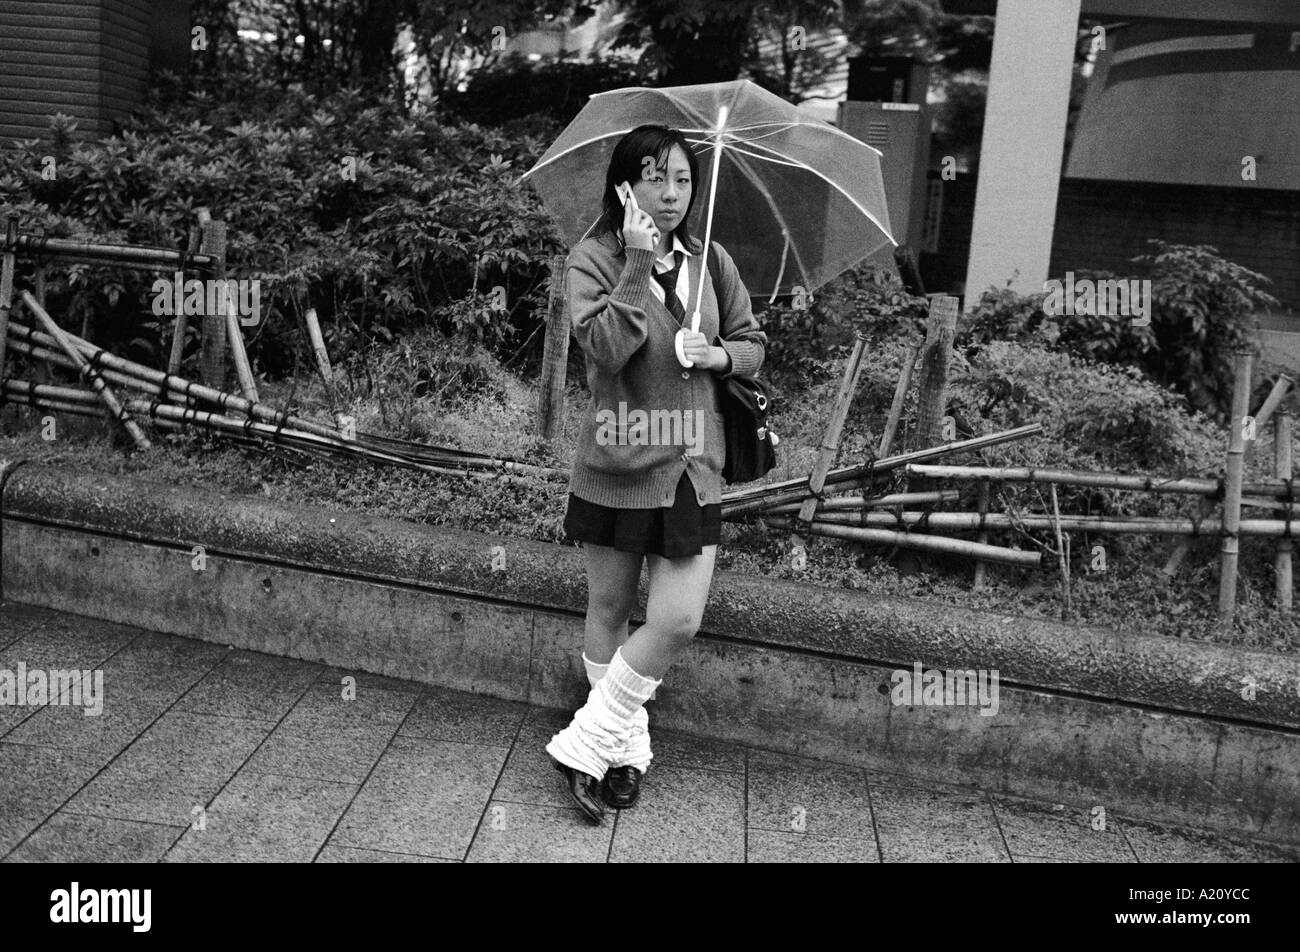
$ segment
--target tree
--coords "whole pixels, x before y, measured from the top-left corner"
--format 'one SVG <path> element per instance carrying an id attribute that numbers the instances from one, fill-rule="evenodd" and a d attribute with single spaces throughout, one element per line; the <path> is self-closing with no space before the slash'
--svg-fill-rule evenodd
<path id="1" fill-rule="evenodd" d="M 796 104 L 806 100 L 809 92 L 823 85 L 835 68 L 838 57 L 829 56 L 810 42 L 812 34 L 840 25 L 842 10 L 836 0 L 796 0 L 791 3 L 764 3 L 755 9 L 754 26 L 747 66 L 750 78 L 759 85 Z M 765 38 L 775 43 L 777 50 L 775 56 L 763 56 L 759 50 L 759 41 Z"/>

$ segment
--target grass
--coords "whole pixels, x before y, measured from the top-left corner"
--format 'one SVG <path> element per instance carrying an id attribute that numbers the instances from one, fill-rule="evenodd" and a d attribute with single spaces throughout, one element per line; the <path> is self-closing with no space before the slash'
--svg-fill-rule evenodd
<path id="1" fill-rule="evenodd" d="M 568 487 L 562 483 L 484 481 L 416 472 L 345 460 L 302 464 L 279 453 L 240 448 L 204 434 L 153 431 L 154 448 L 147 454 L 129 452 L 129 442 L 106 421 L 58 416 L 55 440 L 42 439 L 41 415 L 9 405 L 0 410 L 0 455 L 273 500 L 560 544 Z M 368 384 L 358 372 L 341 384 L 347 411 L 356 417 L 358 430 L 508 456 L 568 470 L 587 396 L 571 378 L 561 433 L 550 447 L 534 436 L 536 385 L 505 370 L 475 346 L 428 340 L 373 354 Z M 1272 543 L 1250 538 L 1243 540 L 1237 618 L 1223 629 L 1217 621 L 1218 539 L 1196 539 L 1179 575 L 1166 585 L 1160 570 L 1176 540 L 1171 537 L 1087 537 L 1072 534 L 1074 621 L 1121 630 L 1289 652 L 1300 650 L 1300 620 L 1282 617 L 1272 606 Z M 964 608 L 1054 619 L 1062 617 L 1062 586 L 1056 557 L 1045 553 L 1041 566 L 1024 569 L 989 564 L 984 589 L 972 591 L 968 560 L 922 556 L 925 572 L 903 571 L 890 550 L 811 538 L 804 567 L 795 567 L 787 534 L 756 525 L 724 524 L 719 568 L 893 596 L 921 597 Z M 786 382 L 770 420 L 781 437 L 780 463 L 771 480 L 805 476 L 811 467 L 838 379 L 829 376 L 804 384 Z M 845 429 L 836 466 L 860 461 L 876 442 L 898 368 L 883 347 L 867 370 Z M 282 407 L 291 398 L 296 411 L 327 424 L 330 420 L 322 386 L 305 376 L 296 383 L 259 382 L 263 401 Z M 1083 571 L 1092 545 L 1104 543 L 1113 569 L 1100 574 Z M 993 533 L 991 543 L 1036 548 L 1027 538 Z M 1187 499 L 1165 499 L 1160 504 L 1189 511 Z M 1054 445 L 1049 437 L 1034 454 L 1051 458 Z M 905 448 L 909 434 L 904 426 L 894 449 Z M 997 461 L 1014 462 L 1015 450 L 1007 450 Z M 1261 447 L 1257 456 L 1271 458 L 1271 448 Z"/>

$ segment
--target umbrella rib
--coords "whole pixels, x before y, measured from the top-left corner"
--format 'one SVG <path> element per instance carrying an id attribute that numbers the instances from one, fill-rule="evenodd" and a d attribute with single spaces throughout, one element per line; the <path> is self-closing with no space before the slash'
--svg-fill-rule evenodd
<path id="1" fill-rule="evenodd" d="M 810 165 L 777 154 L 780 158 L 769 158 L 769 161 L 778 162 L 782 164 L 792 164 L 823 180 L 847 199 L 865 216 L 878 227 L 895 247 L 899 244 L 893 237 L 890 229 L 886 228 L 876 217 L 873 213 L 863 206 L 837 183 L 827 176 Z M 755 145 L 755 148 L 776 152 L 761 145 Z M 732 151 L 746 151 L 733 146 Z M 758 159 L 762 156 L 753 156 Z"/>
<path id="2" fill-rule="evenodd" d="M 729 146 L 724 146 L 725 149 L 747 155 L 755 159 L 802 169 L 808 168 L 805 164 L 796 160 L 770 156 L 761 155 L 747 150 L 737 145 L 731 145 Z"/>
<path id="3" fill-rule="evenodd" d="M 788 239 L 789 233 L 788 225 L 764 183 L 744 164 L 737 162 L 733 158 L 733 164 L 759 191 L 765 199 L 774 217 L 780 225 L 783 233 Z M 791 242 L 797 262 L 797 266 L 801 275 L 807 280 L 807 272 L 803 264 L 801 255 Z M 730 151 L 736 150 L 724 148 L 722 153 L 726 155 Z M 782 274 L 785 268 L 782 264 Z"/>
<path id="4" fill-rule="evenodd" d="M 520 177 L 520 181 L 574 151 L 605 139 L 623 135 L 631 131 L 631 127 L 604 133 L 576 143 L 551 157 L 540 161 Z"/>

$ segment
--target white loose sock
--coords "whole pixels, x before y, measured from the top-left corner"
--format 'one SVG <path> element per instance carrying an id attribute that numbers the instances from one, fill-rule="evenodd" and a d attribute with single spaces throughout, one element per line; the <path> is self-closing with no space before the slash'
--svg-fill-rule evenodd
<path id="1" fill-rule="evenodd" d="M 592 689 L 585 704 L 575 714 L 570 724 L 551 739 L 546 748 L 548 753 L 561 763 L 602 780 L 605 772 L 624 753 L 634 729 L 634 716 L 661 682 L 638 674 L 624 659 L 620 648 L 614 655 L 605 674 Z"/>
<path id="2" fill-rule="evenodd" d="M 648 714 L 644 705 L 635 712 L 632 718 L 633 727 L 624 751 L 609 765 L 612 767 L 631 766 L 645 774 L 653 757 L 648 728 Z M 582 657 L 590 685 L 594 687 L 606 674 L 610 664 L 600 664 L 592 661 L 583 653 Z M 653 692 L 646 702 L 656 699 Z"/>

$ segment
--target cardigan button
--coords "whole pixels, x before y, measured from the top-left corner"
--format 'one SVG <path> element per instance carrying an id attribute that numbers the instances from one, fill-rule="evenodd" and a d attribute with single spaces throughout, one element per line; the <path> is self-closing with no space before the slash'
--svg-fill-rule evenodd
<path id="1" fill-rule="evenodd" d="M 690 375 L 688 371 L 683 371 L 681 375 L 683 379 L 689 379 Z"/>

